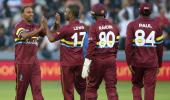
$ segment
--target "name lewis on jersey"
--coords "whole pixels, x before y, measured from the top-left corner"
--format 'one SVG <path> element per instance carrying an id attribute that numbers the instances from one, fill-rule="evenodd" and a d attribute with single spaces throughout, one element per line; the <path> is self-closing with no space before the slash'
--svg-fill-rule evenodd
<path id="1" fill-rule="evenodd" d="M 139 27 L 144 28 L 151 28 L 153 27 L 149 24 L 145 24 L 139 23 Z"/>
<path id="2" fill-rule="evenodd" d="M 76 26 L 72 28 L 75 30 L 84 30 L 86 28 L 83 26 Z"/>
<path id="3" fill-rule="evenodd" d="M 113 28 L 112 25 L 103 25 L 98 27 L 99 29 L 99 30 L 112 29 Z"/>

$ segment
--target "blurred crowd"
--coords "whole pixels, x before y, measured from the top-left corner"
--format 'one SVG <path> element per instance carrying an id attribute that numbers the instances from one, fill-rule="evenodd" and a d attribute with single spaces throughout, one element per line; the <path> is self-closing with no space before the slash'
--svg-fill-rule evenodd
<path id="1" fill-rule="evenodd" d="M 124 46 L 126 35 L 126 28 L 129 22 L 133 21 L 135 19 L 139 16 L 139 12 L 138 10 L 140 3 L 147 1 L 152 2 L 153 6 L 153 12 L 151 16 L 152 18 L 156 18 L 160 26 L 161 28 L 162 26 L 165 41 L 164 42 L 164 49 L 166 50 L 170 50 L 170 0 L 0 0 L 0 51 L 3 50 L 14 50 L 14 42 L 12 37 L 12 33 L 14 29 L 15 24 L 20 20 L 21 20 L 20 9 L 23 5 L 33 5 L 35 13 L 35 17 L 34 21 L 38 24 L 41 15 L 43 15 L 48 19 L 48 23 L 49 27 L 54 23 L 54 16 L 56 12 L 60 13 L 61 17 L 61 23 L 63 24 L 65 23 L 64 16 L 64 7 L 67 6 L 71 4 L 76 4 L 79 6 L 80 10 L 80 15 L 79 20 L 83 23 L 89 26 L 94 22 L 92 18 L 91 19 L 90 10 L 91 6 L 99 2 L 104 4 L 107 7 L 108 11 L 106 15 L 107 18 L 111 21 L 119 26 L 121 36 L 119 49 L 124 51 Z M 58 50 L 60 43 L 58 42 L 52 43 L 51 44 L 45 36 L 40 42 L 40 49 L 41 53 L 45 58 L 50 59 L 52 58 L 52 52 L 54 52 Z"/>

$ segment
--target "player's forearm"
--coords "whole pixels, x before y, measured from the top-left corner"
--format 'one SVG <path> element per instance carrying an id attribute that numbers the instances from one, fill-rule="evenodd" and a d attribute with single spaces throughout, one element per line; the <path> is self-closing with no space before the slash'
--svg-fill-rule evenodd
<path id="1" fill-rule="evenodd" d="M 129 41 L 126 41 L 125 51 L 126 59 L 128 65 L 131 65 L 131 60 L 133 56 L 133 52 L 134 54 L 133 50 L 133 46 L 132 48 L 131 44 L 127 43 Z"/>
<path id="2" fill-rule="evenodd" d="M 91 61 L 94 54 L 95 48 L 96 44 L 95 46 L 96 42 L 94 41 L 89 41 L 88 47 L 87 50 L 87 54 L 86 58 L 90 59 Z"/>
<path id="3" fill-rule="evenodd" d="M 158 65 L 159 68 L 162 67 L 162 58 L 159 58 L 158 62 L 159 66 Z"/>
<path id="4" fill-rule="evenodd" d="M 53 33 L 54 33 L 59 30 L 60 26 L 60 24 L 54 24 L 51 28 L 50 32 L 51 31 Z"/>
<path id="5" fill-rule="evenodd" d="M 132 46 L 133 42 L 132 44 L 133 38 L 133 37 L 131 33 L 134 33 L 128 30 L 131 30 L 129 29 L 128 29 L 126 34 L 127 34 L 125 45 L 125 50 L 126 60 L 128 65 L 131 65 L 132 58 L 134 54 L 134 47 Z"/>
<path id="6" fill-rule="evenodd" d="M 52 32 L 48 29 L 46 29 L 46 35 L 49 41 L 51 42 L 55 42 L 55 38 L 53 37 Z"/>
<path id="7" fill-rule="evenodd" d="M 117 59 L 117 54 L 119 47 L 119 42 L 117 43 L 115 43 L 115 56 Z"/>
<path id="8" fill-rule="evenodd" d="M 22 38 L 27 38 L 32 37 L 38 34 L 41 30 L 42 29 L 36 29 L 33 31 L 29 32 L 20 34 Z"/>
<path id="9" fill-rule="evenodd" d="M 129 53 L 126 49 L 125 51 L 126 59 L 128 65 L 131 65 L 131 58 L 132 60 L 131 56 L 132 57 L 130 53 L 129 55 Z"/>
<path id="10" fill-rule="evenodd" d="M 157 67 L 162 67 L 162 56 L 158 56 L 158 64 L 159 66 Z"/>
<path id="11" fill-rule="evenodd" d="M 157 47 L 157 53 L 159 66 L 160 68 L 162 66 L 162 62 L 163 52 L 163 45 L 161 44 L 160 43 Z"/>

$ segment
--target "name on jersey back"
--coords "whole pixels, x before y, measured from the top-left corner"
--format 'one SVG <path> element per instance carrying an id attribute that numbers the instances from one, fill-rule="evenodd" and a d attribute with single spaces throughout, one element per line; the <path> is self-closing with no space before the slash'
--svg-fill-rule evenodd
<path id="1" fill-rule="evenodd" d="M 139 23 L 139 27 L 146 28 L 152 28 L 151 24 L 145 24 Z"/>
<path id="2" fill-rule="evenodd" d="M 112 29 L 114 27 L 111 25 L 103 25 L 98 27 L 100 31 L 101 30 Z"/>
<path id="3" fill-rule="evenodd" d="M 84 30 L 86 28 L 83 26 L 76 26 L 72 28 L 75 30 Z"/>

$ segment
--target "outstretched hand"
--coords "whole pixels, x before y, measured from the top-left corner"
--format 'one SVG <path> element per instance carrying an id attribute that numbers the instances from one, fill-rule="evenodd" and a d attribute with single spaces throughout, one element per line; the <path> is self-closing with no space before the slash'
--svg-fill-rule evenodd
<path id="1" fill-rule="evenodd" d="M 61 18 L 59 13 L 56 13 L 55 16 L 55 20 L 53 26 L 51 28 L 51 32 L 55 32 L 59 29 L 60 25 L 60 22 Z"/>
<path id="2" fill-rule="evenodd" d="M 56 13 L 55 16 L 55 23 L 56 25 L 60 25 L 61 18 L 59 13 Z"/>
<path id="3" fill-rule="evenodd" d="M 41 16 L 40 23 L 40 29 L 39 27 L 40 30 L 44 29 L 44 26 L 42 22 L 43 18 L 43 16 Z"/>
<path id="4" fill-rule="evenodd" d="M 48 26 L 47 19 L 43 16 L 42 15 L 41 20 L 40 22 L 42 26 L 46 29 L 48 28 Z"/>

